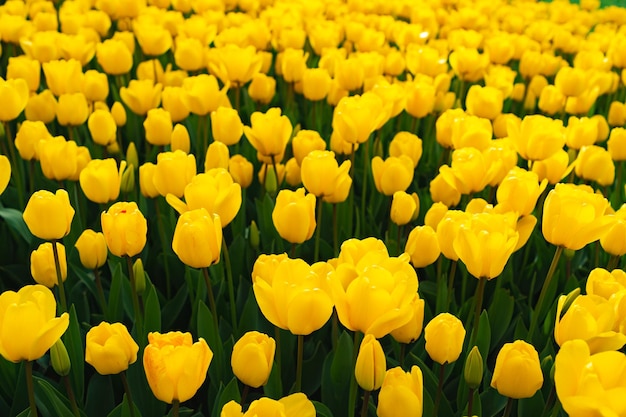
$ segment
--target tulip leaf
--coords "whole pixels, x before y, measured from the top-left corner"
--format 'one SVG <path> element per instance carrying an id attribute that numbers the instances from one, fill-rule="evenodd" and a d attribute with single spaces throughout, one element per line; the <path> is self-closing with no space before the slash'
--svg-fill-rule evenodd
<path id="1" fill-rule="evenodd" d="M 348 406 L 346 399 L 349 395 L 349 379 L 350 375 L 346 376 L 347 383 L 339 384 L 334 382 L 331 374 L 331 370 L 333 359 L 335 356 L 335 352 L 330 352 L 327 356 L 323 363 L 322 370 L 322 376 L 321 395 L 322 403 L 332 410 L 333 415 L 344 416 L 348 414 L 347 408 Z"/>
<path id="2" fill-rule="evenodd" d="M 209 366 L 209 374 L 212 381 L 221 381 L 224 373 L 224 369 L 225 365 L 223 345 L 219 333 L 219 331 L 215 324 L 212 313 L 203 301 L 198 301 L 197 326 L 198 336 L 204 338 L 207 343 L 213 352 L 214 356 L 212 360 L 213 366 Z"/>
<path id="3" fill-rule="evenodd" d="M 130 406 L 128 402 L 126 394 L 124 394 L 122 403 L 120 404 L 113 410 L 109 413 L 107 417 L 131 417 L 131 413 Z M 134 412 L 134 417 L 141 417 L 141 413 L 135 404 L 133 404 Z"/>
<path id="4" fill-rule="evenodd" d="M 88 384 L 85 407 L 86 414 L 91 417 L 106 417 L 111 412 L 115 405 L 114 394 L 111 376 L 105 376 L 95 373 L 90 379 Z"/>
<path id="5" fill-rule="evenodd" d="M 26 381 L 25 374 L 25 364 L 26 363 L 22 362 L 17 365 L 18 371 L 16 375 L 15 382 L 15 391 L 12 395 L 11 411 L 8 415 L 13 416 L 18 414 L 18 410 L 22 410 L 28 407 L 29 403 L 28 402 Z"/>
<path id="6" fill-rule="evenodd" d="M 241 314 L 239 320 L 238 334 L 241 335 L 248 331 L 254 330 L 258 328 L 258 317 L 259 309 L 251 287 L 252 286 L 248 286 L 247 297 Z M 240 289 L 244 286 L 241 284 Z"/>
<path id="7" fill-rule="evenodd" d="M 216 416 L 220 415 L 220 413 L 224 405 L 232 400 L 233 400 L 239 403 L 241 402 L 241 396 L 239 390 L 238 382 L 237 378 L 233 377 L 225 387 L 221 382 L 217 396 L 217 399 L 214 404 L 212 415 Z"/>
<path id="8" fill-rule="evenodd" d="M 308 358 L 303 361 L 303 372 L 302 391 L 309 396 L 318 390 L 321 384 L 322 372 L 322 368 L 318 365 L 322 363 L 327 353 L 320 341 L 318 341 L 315 347 L 314 353 Z"/>
<path id="9" fill-rule="evenodd" d="M 184 307 L 188 306 L 186 302 L 188 295 L 188 289 L 187 285 L 182 285 L 178 290 L 173 298 L 167 301 L 162 310 L 161 316 L 163 329 L 169 329 L 173 328 L 176 320 L 179 316 Z"/>
<path id="10" fill-rule="evenodd" d="M 330 371 L 331 371 L 330 377 L 331 376 L 333 383 L 337 384 L 348 381 L 353 370 L 352 366 L 353 346 L 352 340 L 347 332 L 343 331 L 338 340 L 337 345 L 333 353 L 333 358 Z"/>
<path id="11" fill-rule="evenodd" d="M 150 332 L 161 331 L 161 310 L 157 294 L 155 288 L 150 281 L 146 277 L 146 290 L 144 314 L 144 334 L 148 334 Z"/>
<path id="12" fill-rule="evenodd" d="M 515 299 L 510 295 L 508 290 L 498 288 L 495 292 L 488 310 L 489 316 L 489 320 L 491 327 L 491 346 L 497 346 L 505 334 L 509 329 L 514 310 L 515 303 Z M 486 356 L 488 352 L 481 352 Z"/>
<path id="13" fill-rule="evenodd" d="M 58 416 L 72 416 L 73 414 L 67 403 L 68 401 L 65 396 L 54 388 L 50 383 L 43 379 L 38 377 L 33 377 L 35 384 L 36 382 L 35 391 L 44 395 L 36 397 L 41 401 L 43 406 L 53 415 Z M 37 407 L 42 407 L 39 403 Z"/>
<path id="14" fill-rule="evenodd" d="M 482 406 L 482 417 L 493 417 L 501 415 L 507 401 L 507 398 L 501 395 L 494 389 L 488 389 L 481 393 L 480 397 L 480 401 Z"/>
<path id="15" fill-rule="evenodd" d="M 1 397 L 7 398 L 11 398 L 11 400 L 14 395 L 15 389 L 15 384 L 17 380 L 18 376 L 18 372 L 20 368 L 19 364 L 14 363 L 7 360 L 0 355 L 0 391 Z"/>
<path id="16" fill-rule="evenodd" d="M 277 399 L 281 398 L 283 394 L 282 381 L 280 377 L 280 370 L 275 361 L 274 363 L 269 376 L 268 381 L 263 387 L 264 395 L 270 398 Z"/>
<path id="17" fill-rule="evenodd" d="M 324 404 L 317 401 L 312 401 L 316 411 L 316 415 L 319 417 L 334 417 L 334 416 L 331 410 L 325 405 Z"/>
<path id="18" fill-rule="evenodd" d="M 112 322 L 121 322 L 123 317 L 122 302 L 122 286 L 125 278 L 122 272 L 121 263 L 115 263 L 114 266 L 111 262 L 111 284 L 108 303 L 108 313 Z"/>
<path id="19" fill-rule="evenodd" d="M 6 222 L 10 229 L 22 237 L 27 244 L 31 247 L 33 240 L 33 236 L 27 226 L 23 219 L 21 211 L 12 208 L 4 207 L 0 207 L 0 217 Z"/>
<path id="20" fill-rule="evenodd" d="M 545 402 L 541 390 L 539 390 L 530 398 L 520 399 L 518 402 L 518 416 L 542 416 L 545 405 Z"/>
<path id="21" fill-rule="evenodd" d="M 69 377 L 73 389 L 78 403 L 81 405 L 84 397 L 84 362 L 85 358 L 83 342 L 84 344 L 84 338 L 81 333 L 78 317 L 75 306 L 73 304 L 70 308 L 70 318 L 68 328 L 63 338 L 69 357 L 71 363 L 71 367 Z"/>
<path id="22" fill-rule="evenodd" d="M 485 309 L 480 316 L 477 335 L 476 339 L 476 344 L 483 357 L 483 365 L 486 365 L 487 354 L 490 349 L 491 333 L 490 320 L 488 314 Z"/>

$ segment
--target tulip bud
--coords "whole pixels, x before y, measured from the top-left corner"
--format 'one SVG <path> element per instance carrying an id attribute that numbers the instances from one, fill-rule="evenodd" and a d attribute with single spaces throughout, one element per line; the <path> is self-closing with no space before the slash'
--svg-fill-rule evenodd
<path id="1" fill-rule="evenodd" d="M 123 193 L 129 193 L 134 190 L 135 182 L 135 175 L 134 166 L 130 165 L 127 169 L 125 169 L 123 173 L 121 178 L 120 189 Z"/>
<path id="2" fill-rule="evenodd" d="M 140 166 L 139 165 L 139 159 L 137 150 L 136 146 L 134 142 L 130 142 L 127 149 L 126 154 L 126 160 L 128 165 L 133 167 L 133 169 L 135 169 Z"/>
<path id="3" fill-rule="evenodd" d="M 171 137 L 171 151 L 181 150 L 188 154 L 190 150 L 190 137 L 187 128 L 182 124 L 179 123 L 174 126 Z"/>
<path id="4" fill-rule="evenodd" d="M 146 288 L 145 273 L 142 260 L 139 257 L 134 263 L 132 268 L 135 280 L 135 287 L 136 293 L 140 295 L 144 293 Z"/>
<path id="5" fill-rule="evenodd" d="M 265 179 L 264 183 L 266 192 L 271 196 L 275 195 L 278 188 L 277 179 L 276 173 L 272 166 L 266 166 Z"/>
<path id="6" fill-rule="evenodd" d="M 517 340 L 512 343 L 506 343 L 501 349 L 497 355 L 495 367 L 491 383 L 492 387 L 497 389 L 501 395 L 517 399 L 532 397 L 543 384 L 543 376 L 540 365 L 538 353 L 533 346 L 521 340 Z"/>
<path id="7" fill-rule="evenodd" d="M 483 369 L 483 359 L 477 346 L 474 346 L 469 353 L 465 364 L 464 371 L 464 378 L 466 383 L 470 389 L 475 389 L 479 387 L 482 380 L 484 370 Z"/>
<path id="8" fill-rule="evenodd" d="M 96 232 L 90 229 L 85 229 L 76 242 L 75 245 L 78 251 L 81 262 L 86 269 L 95 269 L 100 267 L 106 263 L 108 252 L 104 235 L 100 232 Z"/>
<path id="9" fill-rule="evenodd" d="M 111 109 L 111 113 L 115 121 L 117 126 L 120 127 L 125 125 L 127 120 L 126 110 L 125 109 L 121 102 L 117 101 L 112 105 Z"/>
<path id="10" fill-rule="evenodd" d="M 252 219 L 249 229 L 249 237 L 250 245 L 251 245 L 253 249 L 258 250 L 260 242 L 260 233 L 257 225 L 255 221 L 253 220 Z"/>
<path id="11" fill-rule="evenodd" d="M 247 385 L 253 388 L 258 388 L 267 383 L 273 364 L 276 345 L 275 340 L 265 334 L 254 331 L 251 331 L 244 334 L 234 345 L 231 360 L 231 366 L 236 377 Z"/>
<path id="12" fill-rule="evenodd" d="M 403 191 L 396 191 L 393 195 L 390 214 L 392 222 L 399 226 L 403 226 L 411 221 L 415 212 L 419 210 L 415 199 L 410 195 Z"/>
<path id="13" fill-rule="evenodd" d="M 38 248 L 31 253 L 30 264 L 31 273 L 35 281 L 40 284 L 44 285 L 49 288 L 53 288 L 55 284 L 58 285 L 58 278 L 52 244 L 51 242 L 46 242 L 41 244 Z M 67 264 L 65 247 L 60 243 L 54 242 L 57 248 L 60 269 L 62 280 L 65 281 L 67 277 Z"/>
<path id="14" fill-rule="evenodd" d="M 448 313 L 441 313 L 432 319 L 426 326 L 424 330 L 426 343 L 425 348 L 430 357 L 436 362 L 442 364 L 447 363 L 451 363 L 457 360 L 461 353 L 466 332 L 461 321 L 456 317 Z"/>
<path id="15" fill-rule="evenodd" d="M 360 387 L 367 391 L 377 390 L 382 384 L 386 369 L 386 361 L 384 352 L 378 340 L 371 334 L 366 334 L 361 343 L 355 366 L 355 377 Z"/>
<path id="16" fill-rule="evenodd" d="M 69 375 L 71 368 L 71 362 L 66 348 L 62 340 L 58 339 L 56 343 L 50 348 L 50 354 L 52 366 L 56 373 L 60 376 L 65 376 Z"/>

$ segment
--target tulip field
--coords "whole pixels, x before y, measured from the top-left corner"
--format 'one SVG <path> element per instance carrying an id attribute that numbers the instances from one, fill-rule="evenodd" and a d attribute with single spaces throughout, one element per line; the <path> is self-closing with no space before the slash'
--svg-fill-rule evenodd
<path id="1" fill-rule="evenodd" d="M 626 417 L 626 188 L 626 5 L 622 1 L 442 0 L 11 0 L 0 2 L 0 417 L 424 417 Z"/>

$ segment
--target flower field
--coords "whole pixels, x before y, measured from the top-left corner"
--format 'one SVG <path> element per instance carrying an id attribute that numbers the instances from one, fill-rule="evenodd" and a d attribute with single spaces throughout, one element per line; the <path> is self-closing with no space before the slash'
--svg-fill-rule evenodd
<path id="1" fill-rule="evenodd" d="M 0 8 L 0 415 L 12 417 L 209 417 L 217 417 L 626 416 L 626 276 L 622 259 L 626 251 L 625 161 L 626 157 L 626 9 L 619 1 L 427 0 L 8 0 Z"/>

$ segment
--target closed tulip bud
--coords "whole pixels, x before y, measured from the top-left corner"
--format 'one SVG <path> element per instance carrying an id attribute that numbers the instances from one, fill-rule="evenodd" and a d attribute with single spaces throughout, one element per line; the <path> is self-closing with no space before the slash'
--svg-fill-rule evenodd
<path id="1" fill-rule="evenodd" d="M 204 170 L 206 172 L 214 168 L 222 168 L 227 169 L 229 164 L 229 160 L 230 156 L 228 146 L 221 142 L 215 141 L 208 146 L 205 157 Z"/>
<path id="2" fill-rule="evenodd" d="M 200 338 L 195 344 L 190 333 L 172 332 L 162 334 L 153 331 L 147 335 L 149 343 L 144 350 L 143 361 L 144 369 L 148 383 L 155 397 L 164 402 L 171 403 L 175 400 L 182 402 L 186 401 L 193 397 L 205 380 L 210 363 L 213 357 L 213 353 L 204 339 Z"/>
<path id="3" fill-rule="evenodd" d="M 90 161 L 80 174 L 80 185 L 86 197 L 92 202 L 103 204 L 116 200 L 119 195 L 123 172 L 126 167 L 126 161 L 121 161 L 119 168 L 114 158 L 109 158 L 105 160 L 94 160 Z"/>
<path id="4" fill-rule="evenodd" d="M 156 108 L 148 110 L 147 116 L 143 124 L 146 134 L 146 139 L 150 144 L 158 146 L 170 145 L 173 127 L 171 116 L 169 112 L 161 108 Z"/>
<path id="5" fill-rule="evenodd" d="M 483 359 L 477 346 L 474 346 L 471 350 L 467 357 L 466 362 L 464 368 L 464 379 L 469 388 L 473 390 L 477 389 L 480 385 L 482 381 L 484 371 L 483 368 Z"/>
<path id="6" fill-rule="evenodd" d="M 565 313 L 563 313 L 567 296 L 560 296 L 558 300 L 556 320 L 554 330 L 555 341 L 562 347 L 567 341 L 579 339 L 586 341 L 592 353 L 621 349 L 626 343 L 626 335 L 614 330 L 617 320 L 617 316 L 614 304 L 599 295 L 588 294 L 576 297 Z"/>
<path id="7" fill-rule="evenodd" d="M 121 40 L 113 39 L 108 39 L 96 46 L 96 58 L 99 65 L 101 66 L 105 73 L 112 75 L 120 75 L 128 73 L 132 67 L 133 63 L 133 58 L 132 53 Z"/>
<path id="8" fill-rule="evenodd" d="M 306 62 L 308 58 L 308 53 L 306 53 L 301 49 L 295 49 L 289 48 L 282 52 L 283 55 L 281 61 L 281 72 L 283 77 L 286 82 L 291 83 L 301 81 L 306 68 Z"/>
<path id="9" fill-rule="evenodd" d="M 120 87 L 120 96 L 122 100 L 130 109 L 134 113 L 140 116 L 146 115 L 149 110 L 157 107 L 161 100 L 162 85 L 157 83 L 156 85 L 152 80 L 131 80 L 128 87 Z"/>
<path id="10" fill-rule="evenodd" d="M 412 365 L 410 372 L 406 372 L 400 367 L 393 368 L 388 370 L 385 375 L 378 399 L 378 404 L 376 412 L 379 417 L 421 417 L 423 412 L 423 377 L 422 372 L 418 366 Z"/>
<path id="11" fill-rule="evenodd" d="M 38 154 L 37 149 L 38 145 L 41 140 L 47 140 L 52 138 L 47 128 L 43 122 L 39 121 L 33 121 L 25 120 L 20 126 L 15 138 L 14 143 L 22 159 L 27 160 L 38 159 Z"/>
<path id="12" fill-rule="evenodd" d="M 59 98 L 56 110 L 56 116 L 59 123 L 64 126 L 79 126 L 86 122 L 90 111 L 89 110 L 86 98 L 83 93 L 75 93 L 71 94 L 62 94 Z"/>
<path id="13" fill-rule="evenodd" d="M 503 100 L 503 95 L 501 91 L 494 87 L 482 87 L 478 85 L 472 85 L 467 94 L 466 101 L 467 113 L 473 115 L 491 120 L 495 119 L 502 112 Z"/>
<path id="14" fill-rule="evenodd" d="M 135 280 L 135 289 L 137 294 L 141 295 L 145 292 L 146 286 L 146 280 L 144 268 L 141 258 L 138 258 L 133 264 L 132 268 Z"/>
<path id="15" fill-rule="evenodd" d="M 27 120 L 32 121 L 40 121 L 44 123 L 50 123 L 56 118 L 56 109 L 57 103 L 53 95 L 50 90 L 45 90 L 40 93 L 31 95 L 24 110 L 25 115 Z"/>
<path id="16" fill-rule="evenodd" d="M 285 180 L 289 186 L 294 187 L 299 187 L 302 183 L 301 171 L 301 167 L 297 163 L 296 159 L 292 157 L 287 162 L 285 165 Z"/>
<path id="17" fill-rule="evenodd" d="M 196 174 L 196 161 L 193 154 L 189 155 L 180 150 L 172 152 L 162 152 L 157 155 L 157 161 L 156 168 L 153 175 L 153 182 L 160 195 L 165 196 L 168 194 L 172 194 L 179 198 L 183 196 L 185 188 Z"/>
<path id="18" fill-rule="evenodd" d="M 610 105 L 608 115 L 608 124 L 613 127 L 614 126 L 623 127 L 626 123 L 626 104 L 618 101 L 613 101 Z"/>
<path id="19" fill-rule="evenodd" d="M 218 107 L 215 111 L 211 112 L 211 124 L 212 134 L 215 141 L 221 142 L 226 145 L 233 145 L 238 143 L 243 133 L 243 125 L 237 110 L 232 108 L 222 107 Z"/>
<path id="20" fill-rule="evenodd" d="M 326 143 L 316 130 L 299 130 L 293 138 L 292 141 L 292 148 L 294 156 L 299 166 L 301 166 L 304 159 L 311 152 L 315 150 L 324 150 L 326 147 Z"/>
<path id="21" fill-rule="evenodd" d="M 185 212 L 179 217 L 174 234 L 172 245 L 173 250 L 183 263 L 194 268 L 203 268 L 219 262 L 222 242 L 222 227 L 219 215 L 211 214 L 204 208 L 200 208 Z"/>
<path id="22" fill-rule="evenodd" d="M 323 100 L 328 94 L 330 90 L 331 78 L 327 70 L 320 68 L 307 69 L 304 71 L 302 79 L 303 93 L 306 99 L 312 101 L 316 101 Z"/>
<path id="23" fill-rule="evenodd" d="M 109 84 L 106 74 L 94 70 L 90 70 L 85 73 L 84 78 L 83 93 L 89 102 L 95 102 L 106 101 L 109 94 Z"/>
<path id="24" fill-rule="evenodd" d="M 393 223 L 399 226 L 403 226 L 411 221 L 416 210 L 420 210 L 417 204 L 415 198 L 403 191 L 396 191 L 393 195 L 390 213 L 390 217 Z"/>
<path id="25" fill-rule="evenodd" d="M 285 175 L 285 166 L 282 164 L 271 165 L 263 164 L 258 174 L 259 182 L 263 184 L 265 189 L 270 196 L 275 196 L 279 186 L 283 182 Z"/>
<path id="26" fill-rule="evenodd" d="M 120 184 L 120 190 L 124 193 L 129 193 L 133 191 L 135 187 L 135 169 L 133 165 L 128 165 L 127 169 L 122 172 Z"/>
<path id="27" fill-rule="evenodd" d="M 427 324 L 424 330 L 426 344 L 425 348 L 429 356 L 436 362 L 440 364 L 451 363 L 457 360 L 461 353 L 466 332 L 461 321 L 456 317 L 448 313 L 440 313 Z"/>
<path id="28" fill-rule="evenodd" d="M 543 376 L 537 351 L 532 345 L 521 340 L 517 340 L 512 343 L 506 343 L 500 350 L 497 356 L 495 367 L 491 382 L 491 386 L 496 389 L 502 395 L 513 399 L 530 398 L 543 386 Z"/>
<path id="29" fill-rule="evenodd" d="M 416 268 L 423 268 L 433 263 L 439 258 L 441 251 L 435 230 L 430 226 L 416 226 L 410 233 L 405 248 L 405 252 L 411 256 L 411 263 Z"/>
<path id="30" fill-rule="evenodd" d="M 412 182 L 414 173 L 413 162 L 406 154 L 399 157 L 390 157 L 385 160 L 379 157 L 374 157 L 371 162 L 372 166 L 372 173 L 376 188 L 379 192 L 385 195 L 390 196 L 397 191 L 405 191 Z"/>
<path id="31" fill-rule="evenodd" d="M 430 182 L 429 189 L 433 202 L 442 203 L 448 207 L 454 207 L 460 202 L 461 196 L 460 191 L 444 179 L 443 175 L 440 173 Z"/>
<path id="32" fill-rule="evenodd" d="M 410 303 L 412 311 L 412 318 L 404 325 L 391 331 L 391 335 L 397 342 L 407 344 L 412 343 L 418 339 L 422 332 L 424 316 L 424 309 L 425 303 L 423 299 L 420 299 L 418 294 L 416 294 Z"/>
<path id="33" fill-rule="evenodd" d="M 555 77 L 554 85 L 561 91 L 563 95 L 570 97 L 574 96 L 575 97 L 580 96 L 586 88 L 587 84 L 588 75 L 586 71 L 579 68 L 566 67 L 562 67 L 557 73 Z"/>
<path id="34" fill-rule="evenodd" d="M 253 101 L 263 104 L 269 104 L 272 100 L 276 92 L 276 80 L 273 78 L 262 73 L 255 73 L 251 82 L 248 86 L 248 94 Z"/>
<path id="35" fill-rule="evenodd" d="M 282 238 L 292 243 L 302 243 L 311 238 L 316 227 L 315 212 L 316 200 L 314 194 L 309 194 L 305 195 L 305 189 L 300 187 L 297 191 L 281 190 L 277 195 L 275 207 L 272 213 L 272 219 L 276 229 Z"/>
<path id="36" fill-rule="evenodd" d="M 30 258 L 30 266 L 31 274 L 36 282 L 49 288 L 53 288 L 55 284 L 58 285 L 58 279 L 53 251 L 52 243 L 46 242 L 40 245 L 37 250 L 33 251 Z M 67 265 L 65 247 L 60 243 L 56 242 L 60 267 L 61 276 L 64 282 L 67 277 Z"/>
<path id="37" fill-rule="evenodd" d="M 249 229 L 249 240 L 250 244 L 253 249 L 258 250 L 260 242 L 260 232 L 256 223 L 254 220 L 252 220 Z"/>
<path id="38" fill-rule="evenodd" d="M 614 183 L 615 175 L 615 166 L 610 154 L 607 150 L 599 146 L 594 145 L 592 146 L 584 146 L 581 148 L 575 163 L 575 172 L 578 177 L 586 180 L 593 181 L 602 186 L 608 186 Z"/>
<path id="39" fill-rule="evenodd" d="M 61 337 L 69 325 L 69 313 L 64 313 L 59 317 L 55 317 L 56 311 L 56 303 L 53 293 L 43 285 L 28 285 L 21 288 L 18 292 L 10 291 L 4 291 L 0 296 L 0 311 L 4 312 L 0 318 L 0 353 L 5 359 L 15 363 L 23 361 L 33 361 L 42 357 Z M 19 333 L 20 337 L 16 337 Z"/>
<path id="40" fill-rule="evenodd" d="M 120 127 L 124 126 L 126 124 L 127 118 L 126 111 L 124 107 L 121 102 L 117 101 L 115 102 L 114 102 L 111 108 L 111 114 L 113 117 L 117 126 Z"/>
<path id="41" fill-rule="evenodd" d="M 121 257 L 124 256 L 132 257 L 140 253 L 143 249 L 146 243 L 147 237 L 147 221 L 137 206 L 136 202 L 119 202 L 114 204 L 106 211 L 101 214 L 101 222 L 104 236 L 109 250 L 113 255 Z"/>
<path id="42" fill-rule="evenodd" d="M 97 326 L 92 327 L 87 333 L 86 338 L 85 361 L 94 367 L 99 374 L 104 375 L 118 374 L 128 369 L 129 365 L 136 362 L 139 348 L 137 344 L 132 338 L 127 329 L 122 323 L 112 323 L 102 322 Z"/>
<path id="43" fill-rule="evenodd" d="M 541 92 L 539 97 L 538 106 L 541 111 L 549 115 L 554 115 L 558 113 L 563 111 L 565 106 L 566 98 L 562 93 L 557 87 L 552 85 L 547 85 Z"/>
<path id="44" fill-rule="evenodd" d="M 170 114 L 172 122 L 179 122 L 187 118 L 190 113 L 189 108 L 187 108 L 184 102 L 184 96 L 186 93 L 182 87 L 166 86 L 163 90 L 161 96 L 162 104 L 162 108 Z"/>
<path id="45" fill-rule="evenodd" d="M 117 128 L 114 118 L 108 111 L 99 109 L 94 111 L 88 118 L 88 127 L 94 143 L 103 146 L 107 146 L 116 140 Z"/>
<path id="46" fill-rule="evenodd" d="M 380 343 L 372 334 L 366 334 L 361 343 L 355 365 L 355 378 L 360 387 L 366 391 L 371 391 L 379 389 L 382 385 L 386 369 L 386 361 L 384 352 Z"/>
<path id="47" fill-rule="evenodd" d="M 58 339 L 56 343 L 50 348 L 50 358 L 52 366 L 55 372 L 60 376 L 65 376 L 69 375 L 71 368 L 71 362 L 66 348 L 62 340 Z"/>
<path id="48" fill-rule="evenodd" d="M 408 132 L 397 132 L 389 145 L 389 155 L 395 157 L 399 157 L 402 155 L 408 156 L 413 162 L 414 169 L 417 166 L 422 155 L 422 141 L 418 136 Z"/>
<path id="49" fill-rule="evenodd" d="M 604 215 L 609 203 L 601 194 L 594 193 L 591 187 L 585 185 L 563 184 L 558 184 L 548 195 L 544 203 L 543 214 L 542 231 L 545 239 L 552 244 L 575 250 L 581 249 L 587 244 L 597 240 L 610 228 L 610 218 Z M 579 216 L 580 210 L 584 210 L 586 216 Z"/>
<path id="50" fill-rule="evenodd" d="M 30 91 L 35 92 L 39 89 L 40 81 L 41 67 L 40 62 L 24 55 L 13 57 L 9 57 L 8 64 L 6 71 L 6 80 L 15 79 L 21 79 L 25 80 Z"/>
<path id="51" fill-rule="evenodd" d="M 622 161 L 626 160 L 626 129 L 620 127 L 612 129 L 607 144 L 607 148 L 610 155 L 613 161 Z"/>
<path id="52" fill-rule="evenodd" d="M 234 345 L 231 360 L 231 366 L 238 379 L 248 386 L 255 388 L 259 388 L 267 383 L 273 365 L 276 346 L 275 340 L 265 334 L 254 331 L 246 332 Z"/>
<path id="53" fill-rule="evenodd" d="M 190 138 L 189 133 L 187 129 L 184 124 L 177 123 L 174 127 L 171 136 L 171 150 L 174 152 L 180 150 L 188 154 L 190 150 Z"/>
<path id="54" fill-rule="evenodd" d="M 244 156 L 237 154 L 230 157 L 228 164 L 228 170 L 232 177 L 234 181 L 239 184 L 242 188 L 246 188 L 250 186 L 252 182 L 253 176 L 253 170 L 254 168 L 251 162 L 248 161 Z"/>
<path id="55" fill-rule="evenodd" d="M 68 193 L 64 190 L 57 190 L 56 194 L 44 190 L 40 190 L 32 194 L 23 213 L 23 218 L 27 226 L 33 235 L 44 240 L 50 240 L 61 239 L 69 234 L 72 220 L 75 212 L 70 203 Z"/>
<path id="56" fill-rule="evenodd" d="M 147 198 L 154 198 L 160 195 L 159 192 L 154 184 L 153 178 L 156 171 L 156 165 L 148 162 L 140 166 L 139 171 L 139 178 L 140 190 L 143 196 Z"/>
<path id="57" fill-rule="evenodd" d="M 0 110 L 0 121 L 7 122 L 16 119 L 26 107 L 29 96 L 29 87 L 25 80 L 20 78 L 5 81 L 0 76 L 0 100 L 4 103 Z"/>
<path id="58" fill-rule="evenodd" d="M 79 253 L 80 260 L 83 266 L 88 269 L 98 269 L 106 263 L 108 253 L 105 239 L 103 233 L 94 231 L 90 229 L 86 229 L 77 240 L 75 245 Z"/>

